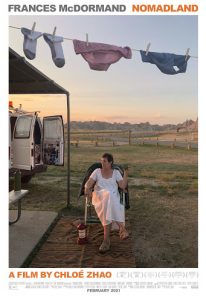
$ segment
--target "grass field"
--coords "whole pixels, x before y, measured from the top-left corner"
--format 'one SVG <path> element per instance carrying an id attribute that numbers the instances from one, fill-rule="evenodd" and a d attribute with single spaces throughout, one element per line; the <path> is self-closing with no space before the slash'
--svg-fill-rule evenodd
<path id="1" fill-rule="evenodd" d="M 198 266 L 198 174 L 197 151 L 178 148 L 172 149 L 168 147 L 160 146 L 157 152 L 156 146 L 148 145 L 141 146 L 134 145 L 117 147 L 89 147 L 83 146 L 77 147 L 71 147 L 71 191 L 70 206 L 66 208 L 67 200 L 67 166 L 61 167 L 49 167 L 47 172 L 36 175 L 29 184 L 25 185 L 29 190 L 29 194 L 23 202 L 23 209 L 60 211 L 65 214 L 70 214 L 83 217 L 84 211 L 83 198 L 79 202 L 77 199 L 78 192 L 86 170 L 93 163 L 99 160 L 103 152 L 111 152 L 114 156 L 116 164 L 129 164 L 129 181 L 130 203 L 131 208 L 127 210 L 126 215 L 130 220 L 136 263 L 136 267 L 147 268 L 171 268 L 175 267 L 182 268 L 193 268 Z"/>

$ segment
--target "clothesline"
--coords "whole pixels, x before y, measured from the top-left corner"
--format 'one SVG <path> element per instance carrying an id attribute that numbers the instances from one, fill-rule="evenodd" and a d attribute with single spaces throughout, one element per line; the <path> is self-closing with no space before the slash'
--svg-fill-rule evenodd
<path id="1" fill-rule="evenodd" d="M 64 41 L 65 40 L 73 41 L 74 39 L 66 37 L 63 37 Z M 8 26 L 11 28 L 12 28 L 16 29 L 21 30 L 21 28 L 13 26 Z M 131 48 L 132 51 L 135 51 L 140 52 L 142 50 L 138 49 Z M 198 56 L 194 56 L 190 55 L 190 58 L 198 58 Z"/>

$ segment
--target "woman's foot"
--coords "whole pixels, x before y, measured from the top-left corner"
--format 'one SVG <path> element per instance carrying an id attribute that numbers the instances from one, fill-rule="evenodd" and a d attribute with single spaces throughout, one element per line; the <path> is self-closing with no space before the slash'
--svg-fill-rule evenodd
<path id="1" fill-rule="evenodd" d="M 105 253 L 110 250 L 110 241 L 103 240 L 103 241 L 100 247 L 99 248 L 99 252 L 101 253 Z"/>
<path id="2" fill-rule="evenodd" d="M 129 235 L 125 227 L 121 227 L 123 228 L 120 228 L 119 235 L 120 235 L 120 239 L 124 240 L 128 238 L 129 236 Z"/>

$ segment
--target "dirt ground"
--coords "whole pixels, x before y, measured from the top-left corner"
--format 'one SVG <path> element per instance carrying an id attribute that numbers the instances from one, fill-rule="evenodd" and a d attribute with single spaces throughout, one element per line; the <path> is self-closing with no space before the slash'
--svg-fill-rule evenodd
<path id="1" fill-rule="evenodd" d="M 98 249 L 102 242 L 103 236 L 103 230 L 101 224 L 87 224 L 87 236 L 88 242 L 83 245 L 78 244 L 78 236 L 77 225 L 82 221 L 74 217 L 62 216 L 50 234 L 37 253 L 32 257 L 30 257 L 30 261 L 24 264 L 24 267 L 35 268 L 73 268 L 77 267 L 82 268 L 136 268 L 135 259 L 133 251 L 131 235 L 127 240 L 120 240 L 118 231 L 111 231 L 111 247 L 109 251 L 103 254 L 99 253 Z M 130 233 L 130 226 L 127 220 L 127 228 Z"/>

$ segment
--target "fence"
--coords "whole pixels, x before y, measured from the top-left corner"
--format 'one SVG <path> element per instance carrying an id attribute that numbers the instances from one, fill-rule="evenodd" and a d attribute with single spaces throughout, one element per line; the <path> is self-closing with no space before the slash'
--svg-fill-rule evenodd
<path id="1" fill-rule="evenodd" d="M 109 130 L 101 131 L 89 131 L 71 131 L 71 146 L 77 147 L 84 146 L 91 146 L 95 147 L 104 146 L 108 146 L 112 147 L 126 145 L 154 145 L 158 148 L 161 144 L 172 148 L 181 147 L 188 149 L 188 150 L 198 148 L 198 136 L 197 132 L 189 132 L 185 131 L 180 133 L 175 131 L 161 132 L 154 131 L 150 132 L 134 132 L 130 130 L 121 131 L 119 130 L 107 131 Z"/>

